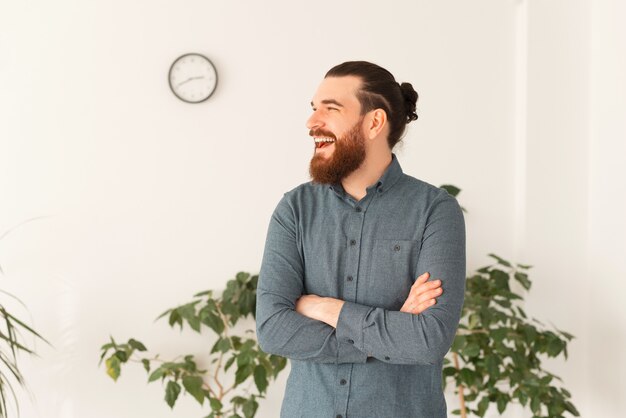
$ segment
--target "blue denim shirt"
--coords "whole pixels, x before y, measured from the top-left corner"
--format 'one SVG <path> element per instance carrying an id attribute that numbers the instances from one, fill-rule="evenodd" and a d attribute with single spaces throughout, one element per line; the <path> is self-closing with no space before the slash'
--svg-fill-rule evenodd
<path id="1" fill-rule="evenodd" d="M 396 156 L 392 153 L 392 162 L 378 181 L 366 189 L 367 194 L 358 202 L 345 192 L 340 184 L 326 185 L 307 182 L 284 194 L 271 217 L 259 276 L 256 314 L 258 339 L 262 350 L 290 358 L 291 367 L 281 411 L 281 418 L 446 418 L 446 405 L 442 389 L 442 361 L 450 347 L 457 329 L 464 297 L 466 265 L 464 216 L 456 199 L 441 189 L 403 173 Z M 340 313 L 336 329 L 322 322 L 305 317 L 295 311 L 295 302 L 304 293 L 343 299 L 345 303 Z M 430 272 L 430 280 L 441 279 L 443 292 L 437 299 L 437 303 L 418 315 L 399 312 L 415 279 L 425 272 Z"/>

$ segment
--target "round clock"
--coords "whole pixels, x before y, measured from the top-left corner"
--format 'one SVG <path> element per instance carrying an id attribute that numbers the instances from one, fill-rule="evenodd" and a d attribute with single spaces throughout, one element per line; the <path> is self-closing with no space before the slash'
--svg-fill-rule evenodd
<path id="1" fill-rule="evenodd" d="M 215 68 L 211 61 L 206 57 L 197 53 L 188 53 L 177 58 L 170 67 L 168 78 L 169 86 L 176 97 L 188 103 L 200 103 L 206 101 L 213 93 L 217 85 L 217 73 Z"/>

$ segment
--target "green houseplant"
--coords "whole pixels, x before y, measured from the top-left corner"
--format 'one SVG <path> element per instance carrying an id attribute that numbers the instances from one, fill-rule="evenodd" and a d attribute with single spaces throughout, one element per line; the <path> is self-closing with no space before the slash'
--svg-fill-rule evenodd
<path id="1" fill-rule="evenodd" d="M 206 418 L 251 418 L 255 416 L 258 406 L 257 399 L 264 397 L 268 385 L 286 365 L 286 359 L 279 356 L 269 355 L 261 351 L 252 331 L 248 330 L 244 336 L 232 334 L 233 328 L 242 318 L 255 317 L 257 276 L 240 271 L 234 279 L 230 280 L 221 296 L 217 297 L 209 290 L 196 294 L 191 302 L 167 310 L 156 319 L 167 317 L 170 326 L 183 328 L 184 324 L 194 331 L 199 333 L 206 327 L 218 336 L 209 353 L 211 367 L 206 370 L 199 368 L 197 358 L 192 355 L 185 355 L 170 361 L 162 361 L 158 355 L 146 356 L 147 348 L 143 343 L 132 338 L 125 343 L 119 344 L 111 337 L 110 341 L 102 346 L 100 362 L 105 361 L 107 374 L 116 381 L 120 375 L 122 365 L 131 362 L 141 363 L 148 374 L 148 382 L 162 381 L 165 386 L 165 401 L 172 409 L 182 389 L 202 404 L 207 402 L 211 412 Z M 232 382 L 226 385 L 230 377 Z M 253 382 L 255 390 L 250 387 Z"/>
<path id="2" fill-rule="evenodd" d="M 5 307 L 5 303 L 0 300 L 0 418 L 8 418 L 10 414 L 7 403 L 12 398 L 19 417 L 19 405 L 17 400 L 16 393 L 13 387 L 16 382 L 20 387 L 25 387 L 25 380 L 19 368 L 17 359 L 20 352 L 26 353 L 31 355 L 35 354 L 31 344 L 26 342 L 27 336 L 47 342 L 42 336 L 31 327 L 12 313 Z M 0 235 L 0 242 L 12 231 L 19 226 L 36 218 L 32 218 L 6 231 Z M 3 290 L 0 290 L 3 296 L 13 299 L 23 306 L 26 307 L 17 297 Z M 0 264 L 0 275 L 4 277 L 4 270 Z"/>
<path id="3" fill-rule="evenodd" d="M 531 283 L 526 272 L 531 266 L 511 263 L 493 254 L 489 255 L 497 260 L 494 265 L 481 268 L 467 278 L 465 300 L 460 324 L 451 349 L 446 359 L 443 372 L 444 382 L 451 381 L 456 385 L 455 392 L 459 396 L 461 408 L 451 412 L 465 417 L 469 414 L 483 417 L 491 402 L 496 405 L 499 413 L 503 413 L 509 403 L 516 402 L 531 409 L 533 418 L 550 417 L 564 417 L 565 412 L 580 416 L 570 399 L 571 395 L 565 388 L 555 384 L 561 378 L 541 368 L 541 356 L 554 357 L 562 355 L 567 359 L 567 343 L 574 337 L 570 334 L 556 329 L 549 330 L 541 321 L 530 319 L 520 305 L 524 298 L 511 290 L 511 281 L 515 280 L 526 290 L 530 289 Z"/>

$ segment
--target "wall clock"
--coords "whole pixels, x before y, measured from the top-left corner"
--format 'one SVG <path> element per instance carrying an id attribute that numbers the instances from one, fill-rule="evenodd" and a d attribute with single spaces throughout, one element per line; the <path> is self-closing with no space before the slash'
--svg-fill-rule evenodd
<path id="1" fill-rule="evenodd" d="M 168 80 L 170 88 L 176 97 L 185 102 L 190 103 L 200 103 L 205 101 L 212 95 L 216 88 L 218 79 L 215 67 L 209 59 L 203 55 L 198 53 L 187 53 L 177 58 L 172 64 L 169 71 Z"/>

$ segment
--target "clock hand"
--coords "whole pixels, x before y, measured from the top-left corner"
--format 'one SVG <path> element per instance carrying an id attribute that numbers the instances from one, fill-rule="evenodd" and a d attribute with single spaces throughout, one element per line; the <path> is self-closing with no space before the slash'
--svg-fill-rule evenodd
<path id="1" fill-rule="evenodd" d="M 190 81 L 198 79 L 202 79 L 206 77 L 202 76 L 197 76 L 195 77 L 191 77 L 184 81 L 178 84 L 177 83 L 177 87 L 179 87 L 184 84 Z"/>

